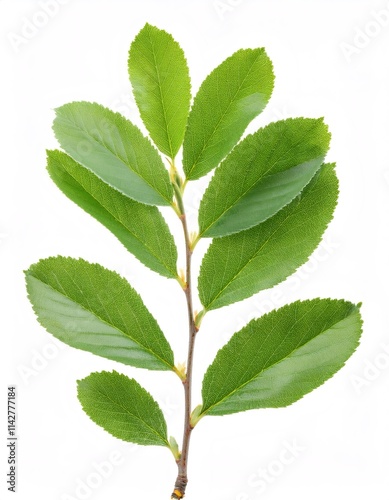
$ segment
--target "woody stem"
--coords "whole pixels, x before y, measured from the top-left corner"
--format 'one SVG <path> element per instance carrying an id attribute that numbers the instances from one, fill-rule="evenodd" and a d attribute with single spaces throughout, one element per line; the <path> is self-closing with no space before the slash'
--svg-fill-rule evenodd
<path id="1" fill-rule="evenodd" d="M 188 312 L 189 332 L 189 339 L 187 361 L 187 368 L 185 380 L 183 380 L 183 384 L 185 396 L 185 417 L 181 456 L 177 461 L 178 469 L 178 474 L 171 499 L 179 499 L 184 497 L 187 483 L 188 483 L 187 471 L 189 450 L 191 433 L 193 429 L 191 422 L 191 400 L 193 364 L 195 340 L 198 329 L 195 322 L 193 307 L 191 280 L 191 263 L 192 251 L 185 213 L 183 209 L 183 205 L 180 192 L 176 193 L 177 200 L 181 211 L 180 219 L 182 223 L 185 238 L 186 256 L 186 285 L 184 290 L 186 298 Z"/>

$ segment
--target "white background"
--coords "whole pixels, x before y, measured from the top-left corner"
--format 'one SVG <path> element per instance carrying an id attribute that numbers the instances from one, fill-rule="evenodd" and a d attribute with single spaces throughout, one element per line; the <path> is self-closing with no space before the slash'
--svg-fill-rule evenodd
<path id="1" fill-rule="evenodd" d="M 76 397 L 76 381 L 93 371 L 115 369 L 138 379 L 152 393 L 166 412 L 170 433 L 181 439 L 183 393 L 174 375 L 134 369 L 53 342 L 53 338 L 38 325 L 26 298 L 22 270 L 40 258 L 59 254 L 82 257 L 120 272 L 131 281 L 163 328 L 180 361 L 185 357 L 186 329 L 184 299 L 178 285 L 154 274 L 129 255 L 110 233 L 61 194 L 45 172 L 45 149 L 57 147 L 51 128 L 54 107 L 73 100 L 94 100 L 119 111 L 139 124 L 127 77 L 127 52 L 131 41 L 146 21 L 170 31 L 186 51 L 195 92 L 208 72 L 238 48 L 264 46 L 275 65 L 276 85 L 270 104 L 248 129 L 253 130 L 276 119 L 292 116 L 325 117 L 333 136 L 328 160 L 336 161 L 341 190 L 338 208 L 321 246 L 302 270 L 277 288 L 206 316 L 197 345 L 195 403 L 199 404 L 202 373 L 231 334 L 262 312 L 303 297 L 335 297 L 363 303 L 364 333 L 360 347 L 344 369 L 323 386 L 287 409 L 254 411 L 227 417 L 204 418 L 193 434 L 187 500 L 210 498 L 214 500 L 353 499 L 387 500 L 389 487 L 389 360 L 388 315 L 389 101 L 389 1 L 299 1 L 283 0 L 157 1 L 67 0 L 46 18 L 41 7 L 46 2 L 2 0 L 0 4 L 1 32 L 1 202 L 0 235 L 2 355 L 1 414 L 1 498 L 12 497 L 6 490 L 6 385 L 17 384 L 19 405 L 18 496 L 21 500 L 169 498 L 176 473 L 174 461 L 167 449 L 134 447 L 115 439 L 91 422 L 82 411 Z M 190 186 L 187 195 L 191 224 L 195 228 L 195 210 L 205 184 L 204 180 Z M 113 458 L 119 458 L 105 476 L 96 472 L 95 465 Z M 169 214 L 168 219 L 182 248 L 178 222 Z M 199 247 L 195 260 L 198 267 L 204 247 Z M 383 11 L 379 25 L 373 12 Z M 294 456 L 286 449 L 297 444 Z M 26 31 L 29 21 L 39 25 Z M 260 482 L 261 468 L 268 478 Z M 80 483 L 92 486 L 82 490 Z"/>

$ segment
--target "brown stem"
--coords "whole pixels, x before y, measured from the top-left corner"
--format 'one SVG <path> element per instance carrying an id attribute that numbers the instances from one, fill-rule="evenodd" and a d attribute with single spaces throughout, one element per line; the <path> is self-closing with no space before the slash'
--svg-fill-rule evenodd
<path id="1" fill-rule="evenodd" d="M 177 462 L 178 468 L 178 474 L 173 492 L 171 498 L 174 499 L 180 499 L 184 497 L 186 488 L 188 481 L 187 473 L 188 457 L 191 433 L 193 429 L 190 419 L 191 415 L 191 400 L 193 360 L 195 341 L 196 334 L 198 330 L 195 323 L 193 308 L 191 281 L 191 262 L 192 252 L 190 239 L 186 219 L 185 213 L 181 213 L 180 217 L 183 227 L 185 237 L 186 253 L 186 287 L 184 291 L 186 296 L 189 325 L 189 340 L 186 377 L 183 383 L 185 394 L 185 417 L 183 438 L 182 449 L 180 458 Z"/>

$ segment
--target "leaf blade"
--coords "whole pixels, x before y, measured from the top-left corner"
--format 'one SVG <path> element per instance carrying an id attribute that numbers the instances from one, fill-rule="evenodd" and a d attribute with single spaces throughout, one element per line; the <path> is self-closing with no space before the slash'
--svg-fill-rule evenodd
<path id="1" fill-rule="evenodd" d="M 322 384 L 336 373 L 357 348 L 362 330 L 362 322 L 358 306 L 345 301 L 329 299 L 314 299 L 290 304 L 250 322 L 246 327 L 234 334 L 230 341 L 221 349 L 207 371 L 203 381 L 203 415 L 223 415 L 258 408 L 283 407 L 293 403 Z"/>
<path id="2" fill-rule="evenodd" d="M 183 50 L 170 34 L 147 23 L 138 34 L 131 45 L 128 64 L 129 74 L 136 102 L 142 119 L 152 139 L 161 152 L 174 159 L 183 141 L 190 105 L 190 84 L 189 71 Z"/>
<path id="3" fill-rule="evenodd" d="M 264 109 L 270 97 L 273 87 L 274 77 L 271 62 L 263 48 L 239 50 L 224 61 L 208 75 L 202 84 L 196 96 L 191 110 L 189 114 L 188 123 L 184 139 L 183 160 L 184 170 L 188 180 L 195 180 L 212 170 L 229 152 L 238 141 L 249 123 L 254 118 Z"/>
<path id="4" fill-rule="evenodd" d="M 132 253 L 144 264 L 154 271 L 168 278 L 177 278 L 176 264 L 177 260 L 177 250 L 173 238 L 165 221 L 156 207 L 139 203 L 125 196 L 111 187 L 87 169 L 82 166 L 65 153 L 57 150 L 47 152 L 48 163 L 47 169 L 53 181 L 65 195 L 110 230 L 128 250 Z"/>
<path id="5" fill-rule="evenodd" d="M 94 422 L 116 438 L 142 445 L 153 445 L 169 447 L 166 422 L 159 406 L 149 393 L 134 380 L 115 372 L 95 372 L 81 380 L 77 381 L 78 398 L 84 411 L 89 417 Z"/>
<path id="6" fill-rule="evenodd" d="M 61 146 L 73 159 L 92 172 L 105 182 L 125 195 L 139 202 L 152 205 L 171 205 L 173 193 L 168 174 L 159 155 L 148 139 L 142 135 L 139 129 L 121 115 L 95 103 L 83 102 L 73 102 L 62 106 L 56 109 L 56 117 L 53 124 L 54 133 Z"/>
<path id="7" fill-rule="evenodd" d="M 173 353 L 157 322 L 147 309 L 140 297 L 127 281 L 116 273 L 108 270 L 98 264 L 91 264 L 82 259 L 59 257 L 50 257 L 32 265 L 25 273 L 28 295 L 39 322 L 47 331 L 60 340 L 73 347 L 113 360 L 136 367 L 165 371 L 174 369 Z"/>
<path id="8" fill-rule="evenodd" d="M 293 200 L 311 180 L 321 166 L 329 146 L 330 134 L 322 119 L 292 118 L 273 123 L 246 137 L 229 155 L 216 170 L 200 204 L 199 215 L 200 237 L 217 237 L 224 236 L 248 229 L 268 219 Z"/>
<path id="9" fill-rule="evenodd" d="M 213 240 L 204 257 L 201 265 L 198 284 L 200 298 L 205 310 L 212 310 L 245 299 L 258 292 L 281 282 L 305 262 L 321 240 L 322 235 L 332 218 L 337 201 L 338 183 L 333 164 L 326 164 L 297 198 L 271 218 L 260 224 L 245 231 Z"/>

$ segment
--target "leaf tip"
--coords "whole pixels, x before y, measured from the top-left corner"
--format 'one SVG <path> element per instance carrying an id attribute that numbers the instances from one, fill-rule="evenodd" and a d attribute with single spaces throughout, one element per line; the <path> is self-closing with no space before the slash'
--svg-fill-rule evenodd
<path id="1" fill-rule="evenodd" d="M 157 27 L 148 22 L 146 22 L 142 29 L 158 29 Z"/>

